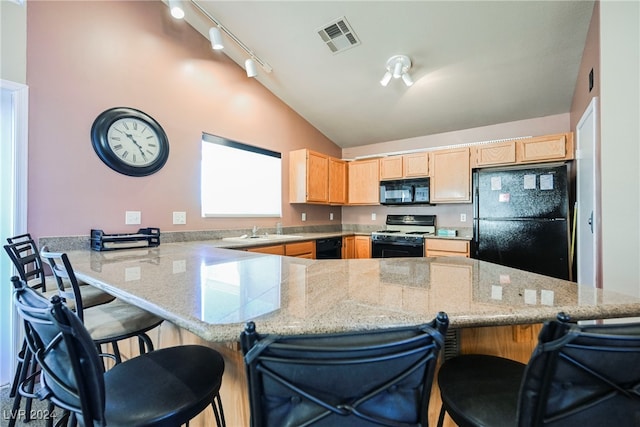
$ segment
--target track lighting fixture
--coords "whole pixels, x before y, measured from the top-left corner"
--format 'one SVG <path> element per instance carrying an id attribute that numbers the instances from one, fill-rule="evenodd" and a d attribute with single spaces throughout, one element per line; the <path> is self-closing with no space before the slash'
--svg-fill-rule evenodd
<path id="1" fill-rule="evenodd" d="M 257 75 L 257 69 L 256 64 L 252 58 L 250 58 L 245 61 L 245 69 L 248 77 L 256 77 Z"/>
<path id="2" fill-rule="evenodd" d="M 176 19 L 183 19 L 185 15 L 185 14 L 184 10 L 183 10 L 179 0 L 169 0 L 169 4 L 171 15 Z"/>
<path id="3" fill-rule="evenodd" d="M 210 41 L 212 46 L 212 49 L 216 50 L 220 50 L 224 48 L 221 31 L 220 30 L 217 26 L 212 26 L 209 30 Z"/>
<path id="4" fill-rule="evenodd" d="M 270 73 L 272 70 L 271 66 L 254 54 L 252 50 L 247 47 L 240 39 L 209 13 L 195 0 L 190 0 L 190 2 L 199 12 L 210 20 L 214 24 L 209 30 L 209 35 L 212 47 L 215 50 L 219 50 L 224 48 L 223 44 L 222 33 L 223 33 L 251 57 L 245 61 L 245 68 L 248 77 L 253 77 L 257 76 L 257 65 L 260 65 L 265 72 Z M 180 3 L 176 0 L 169 0 L 170 7 L 173 15 L 173 11 L 174 3 Z"/>
<path id="5" fill-rule="evenodd" d="M 411 67 L 411 61 L 407 55 L 396 55 L 389 58 L 386 64 L 386 71 L 380 82 L 381 86 L 387 86 L 392 78 L 397 79 L 401 78 L 407 87 L 412 86 L 414 82 L 408 72 Z"/>

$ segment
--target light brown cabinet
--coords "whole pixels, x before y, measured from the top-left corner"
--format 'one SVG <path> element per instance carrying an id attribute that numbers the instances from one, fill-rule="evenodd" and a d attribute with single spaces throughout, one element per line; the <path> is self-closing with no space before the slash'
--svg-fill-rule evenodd
<path id="1" fill-rule="evenodd" d="M 490 166 L 514 164 L 516 161 L 516 141 L 509 141 L 505 142 L 488 144 L 475 147 L 475 166 Z"/>
<path id="2" fill-rule="evenodd" d="M 278 255 L 315 259 L 315 241 L 311 240 L 311 241 L 298 242 L 285 244 L 255 247 L 245 249 L 249 252 L 253 252 Z"/>
<path id="3" fill-rule="evenodd" d="M 379 204 L 379 159 L 374 159 L 360 160 L 348 162 L 348 205 L 370 205 Z"/>
<path id="4" fill-rule="evenodd" d="M 573 138 L 573 133 L 568 133 L 556 134 L 495 143 L 483 144 L 473 148 L 473 167 L 480 167 L 537 163 L 557 161 L 571 160 L 575 158 L 575 150 Z"/>
<path id="5" fill-rule="evenodd" d="M 359 259 L 364 258 L 371 258 L 371 240 L 370 236 L 354 236 L 354 257 Z"/>
<path id="6" fill-rule="evenodd" d="M 316 259 L 315 241 L 306 241 L 304 242 L 289 243 L 285 245 L 285 255 L 288 256 L 304 258 L 312 259 Z"/>
<path id="7" fill-rule="evenodd" d="M 471 202 L 471 175 L 470 152 L 469 146 L 468 147 L 458 148 L 434 151 L 430 152 L 430 195 L 431 203 L 467 203 Z"/>
<path id="8" fill-rule="evenodd" d="M 550 161 L 569 160 L 575 158 L 574 146 L 572 133 L 565 133 L 518 140 L 517 159 L 517 163 L 534 163 Z"/>
<path id="9" fill-rule="evenodd" d="M 429 153 L 425 152 L 421 152 L 417 153 L 408 154 L 403 156 L 403 164 L 404 176 L 408 178 L 415 177 L 425 177 L 429 175 Z"/>
<path id="10" fill-rule="evenodd" d="M 355 236 L 343 236 L 342 242 L 341 257 L 344 259 L 351 259 L 355 258 Z"/>
<path id="11" fill-rule="evenodd" d="M 285 255 L 285 245 L 280 244 L 282 245 L 276 245 L 256 247 L 246 249 L 246 251 L 251 252 L 279 255 Z"/>
<path id="12" fill-rule="evenodd" d="M 410 154 L 385 157 L 380 159 L 380 180 L 384 180 L 399 179 L 417 177 L 426 177 L 429 173 L 429 169 L 428 152 L 419 152 Z"/>
<path id="13" fill-rule="evenodd" d="M 329 157 L 328 161 L 329 173 L 329 182 L 328 186 L 329 196 L 329 204 L 342 205 L 347 203 L 347 162 L 342 160 Z"/>
<path id="14" fill-rule="evenodd" d="M 427 238 L 425 241 L 425 256 L 429 257 L 448 256 L 457 256 L 470 257 L 470 242 L 465 240 L 441 239 L 431 239 Z"/>
<path id="15" fill-rule="evenodd" d="M 308 149 L 303 149 L 290 152 L 289 165 L 289 203 L 342 204 L 346 204 L 347 196 L 346 180 L 347 176 L 347 167 L 346 162 Z"/>
<path id="16" fill-rule="evenodd" d="M 388 157 L 384 157 L 379 159 L 380 165 L 380 180 L 400 179 L 404 177 L 403 164 L 403 156 L 390 156 Z"/>

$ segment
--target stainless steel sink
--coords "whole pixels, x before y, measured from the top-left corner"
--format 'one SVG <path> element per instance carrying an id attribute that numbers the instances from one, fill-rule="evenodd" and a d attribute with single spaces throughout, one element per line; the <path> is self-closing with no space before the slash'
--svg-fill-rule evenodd
<path id="1" fill-rule="evenodd" d="M 273 234 L 264 234 L 253 236 L 246 235 L 235 237 L 226 237 L 221 240 L 236 242 L 247 242 L 274 241 L 280 240 L 295 239 L 299 239 L 303 236 L 282 234 L 283 235 Z"/>

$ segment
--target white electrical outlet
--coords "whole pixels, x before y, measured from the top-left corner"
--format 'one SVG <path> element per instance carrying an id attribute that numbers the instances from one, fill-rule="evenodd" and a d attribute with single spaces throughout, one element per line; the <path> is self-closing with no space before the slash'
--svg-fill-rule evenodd
<path id="1" fill-rule="evenodd" d="M 371 216 L 371 220 L 375 221 L 377 217 L 376 213 L 372 213 Z"/>
<path id="2" fill-rule="evenodd" d="M 301 215 L 301 219 L 302 221 L 306 221 L 306 213 L 302 213 Z"/>
<path id="3" fill-rule="evenodd" d="M 186 212 L 177 211 L 173 211 L 173 224 L 177 224 L 181 225 L 186 224 Z"/>
<path id="4" fill-rule="evenodd" d="M 466 214 L 462 213 L 461 215 L 460 213 L 460 221 L 462 222 L 466 222 L 467 218 L 466 219 Z"/>
<path id="5" fill-rule="evenodd" d="M 141 224 L 141 212 L 139 211 L 126 211 L 125 214 L 125 224 L 128 225 Z"/>
<path id="6" fill-rule="evenodd" d="M 329 219 L 332 220 L 334 219 L 334 214 L 332 213 L 329 214 Z"/>

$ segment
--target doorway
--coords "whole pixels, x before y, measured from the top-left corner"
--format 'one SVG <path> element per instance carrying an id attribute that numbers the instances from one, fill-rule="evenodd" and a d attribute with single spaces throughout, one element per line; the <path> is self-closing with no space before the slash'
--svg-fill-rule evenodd
<path id="1" fill-rule="evenodd" d="M 599 176 L 599 163 L 598 98 L 594 96 L 576 127 L 576 162 L 577 166 L 576 179 L 576 208 L 577 212 L 576 219 L 577 245 L 576 249 L 577 261 L 577 280 L 579 284 L 601 288 L 600 270 L 598 253 L 599 243 L 600 212 L 598 200 Z"/>
<path id="2" fill-rule="evenodd" d="M 6 243 L 6 238 L 26 231 L 27 217 L 27 147 L 28 89 L 25 85 L 4 80 L 0 80 L 0 202 L 3 211 L 0 217 L 0 239 Z M 19 343 L 17 316 L 12 309 L 11 287 L 7 280 L 15 273 L 7 255 L 0 255 L 0 277 L 3 282 L 0 287 L 0 385 L 10 383 L 15 367 L 15 357 Z"/>

